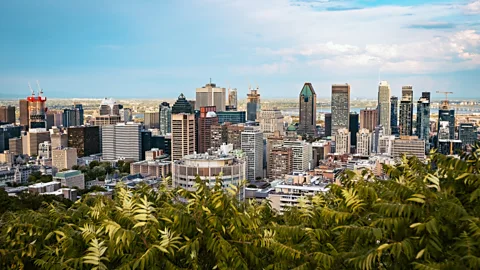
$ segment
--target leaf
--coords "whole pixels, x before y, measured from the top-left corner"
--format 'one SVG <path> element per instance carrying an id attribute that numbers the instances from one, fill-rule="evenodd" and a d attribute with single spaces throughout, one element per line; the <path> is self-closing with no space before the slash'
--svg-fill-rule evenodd
<path id="1" fill-rule="evenodd" d="M 423 255 L 425 251 L 425 247 L 424 249 L 420 250 L 417 254 L 415 259 L 420 259 Z"/>

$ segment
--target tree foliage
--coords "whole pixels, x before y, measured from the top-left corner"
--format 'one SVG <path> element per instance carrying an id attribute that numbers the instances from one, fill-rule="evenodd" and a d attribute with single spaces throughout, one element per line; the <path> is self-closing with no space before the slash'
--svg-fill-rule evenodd
<path id="1" fill-rule="evenodd" d="M 461 158 L 449 157 L 434 153 L 426 164 L 415 158 L 405 159 L 398 165 L 384 167 L 390 180 L 378 180 L 369 172 L 356 173 L 346 171 L 342 177 L 342 186 L 331 185 L 329 192 L 301 201 L 297 208 L 293 208 L 281 215 L 273 210 L 267 201 L 261 203 L 236 201 L 236 187 L 224 191 L 219 180 L 212 189 L 198 179 L 195 193 L 184 190 L 169 190 L 164 187 L 154 190 L 146 186 L 133 190 L 123 187 L 117 188 L 114 200 L 86 196 L 69 207 L 54 201 L 36 211 L 28 210 L 7 212 L 1 220 L 0 245 L 0 268 L 81 269 L 480 269 L 480 151 L 478 145 L 471 152 L 462 154 Z"/>

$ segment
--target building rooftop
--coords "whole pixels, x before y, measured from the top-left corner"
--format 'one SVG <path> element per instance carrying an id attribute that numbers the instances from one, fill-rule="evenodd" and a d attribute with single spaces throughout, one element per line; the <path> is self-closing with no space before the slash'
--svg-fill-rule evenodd
<path id="1" fill-rule="evenodd" d="M 27 186 L 30 188 L 38 188 L 45 187 L 56 184 L 57 184 L 61 183 L 56 181 L 52 181 L 50 182 L 42 183 L 38 183 Z"/>
<path id="2" fill-rule="evenodd" d="M 55 176 L 55 178 L 64 178 L 76 176 L 81 174 L 81 171 L 77 170 L 67 170 L 69 171 L 58 172 Z"/>

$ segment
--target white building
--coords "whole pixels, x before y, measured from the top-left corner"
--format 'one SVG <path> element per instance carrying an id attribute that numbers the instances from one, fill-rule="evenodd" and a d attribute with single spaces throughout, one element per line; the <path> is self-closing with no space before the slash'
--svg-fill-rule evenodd
<path id="1" fill-rule="evenodd" d="M 281 111 L 276 108 L 272 108 L 274 109 L 263 109 L 262 111 L 258 112 L 257 120 L 259 121 L 260 130 L 263 132 L 265 137 L 266 137 L 272 134 L 276 131 L 279 131 L 280 135 L 283 136 L 285 132 L 284 131 L 284 118 L 281 112 Z"/>
<path id="2" fill-rule="evenodd" d="M 391 133 L 391 103 L 390 99 L 391 95 L 391 90 L 389 85 L 387 81 L 381 81 L 379 85 L 378 92 L 378 109 L 379 125 L 382 125 L 384 129 L 384 134 L 386 135 L 390 135 Z"/>
<path id="3" fill-rule="evenodd" d="M 379 154 L 388 156 L 392 156 L 392 151 L 393 143 L 395 140 L 396 139 L 394 135 L 389 135 L 391 136 L 382 136 L 379 138 L 378 145 L 378 150 L 377 154 Z"/>
<path id="4" fill-rule="evenodd" d="M 293 164 L 292 168 L 294 173 L 301 173 L 313 168 L 309 165 L 311 165 L 313 158 L 312 150 L 312 146 L 309 142 L 299 140 L 295 141 L 290 141 L 288 140 L 284 142 L 284 146 L 292 147 L 293 153 Z"/>
<path id="5" fill-rule="evenodd" d="M 246 154 L 247 164 L 247 179 L 250 181 L 254 181 L 258 177 L 263 178 L 263 157 L 264 153 L 263 148 L 263 134 L 260 130 L 250 127 L 251 128 L 246 127 L 245 130 L 241 134 L 241 150 Z"/>
<path id="6" fill-rule="evenodd" d="M 127 123 L 121 123 L 114 125 L 110 125 L 102 127 L 102 142 L 103 160 L 109 160 L 130 159 L 136 161 L 140 160 L 142 155 L 141 152 L 141 128 L 140 124 L 129 122 Z"/>
<path id="7" fill-rule="evenodd" d="M 337 131 L 337 133 L 334 137 L 334 138 L 336 145 L 336 153 L 341 155 L 350 153 L 350 133 L 347 128 L 342 128 Z"/>
<path id="8" fill-rule="evenodd" d="M 44 159 L 49 159 L 51 158 L 52 146 L 51 142 L 47 141 L 40 143 L 38 147 L 38 157 L 40 157 Z"/>
<path id="9" fill-rule="evenodd" d="M 401 136 L 400 139 L 396 139 L 393 143 L 392 150 L 392 154 L 393 158 L 399 158 L 406 154 L 406 157 L 415 156 L 420 159 L 425 159 L 425 142 L 416 136 Z"/>
<path id="10" fill-rule="evenodd" d="M 363 128 L 356 134 L 357 138 L 357 150 L 356 148 L 357 154 L 358 154 L 366 156 L 370 155 L 372 136 L 372 135 L 368 129 Z"/>

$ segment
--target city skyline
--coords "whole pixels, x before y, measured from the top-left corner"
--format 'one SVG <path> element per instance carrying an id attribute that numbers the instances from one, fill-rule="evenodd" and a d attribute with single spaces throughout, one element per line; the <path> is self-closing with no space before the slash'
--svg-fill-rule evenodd
<path id="1" fill-rule="evenodd" d="M 211 78 L 218 86 L 237 88 L 239 99 L 245 99 L 249 86 L 258 87 L 263 98 L 285 97 L 294 98 L 300 84 L 309 81 L 315 87 L 318 98 L 329 98 L 331 84 L 348 83 L 352 86 L 352 98 L 375 98 L 379 80 L 389 81 L 393 95 L 400 96 L 401 85 L 413 85 L 418 92 L 454 91 L 452 98 L 480 98 L 477 89 L 471 89 L 480 71 L 480 32 L 479 27 L 480 1 L 347 1 L 292 1 L 282 0 L 227 2 L 209 1 L 170 2 L 130 5 L 123 1 L 69 3 L 65 2 L 31 3 L 24 5 L 24 1 L 2 3 L 0 20 L 3 32 L 0 68 L 0 98 L 23 98 L 30 93 L 27 84 L 38 79 L 50 98 L 74 97 L 79 98 L 112 96 L 118 98 L 174 98 L 181 92 L 190 97 Z"/>

